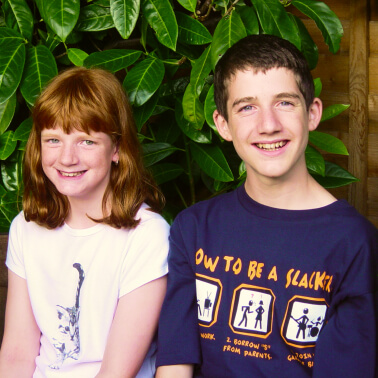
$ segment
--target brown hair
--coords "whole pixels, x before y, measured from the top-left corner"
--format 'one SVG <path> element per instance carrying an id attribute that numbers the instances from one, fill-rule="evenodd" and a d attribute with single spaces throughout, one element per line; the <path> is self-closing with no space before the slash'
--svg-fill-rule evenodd
<path id="1" fill-rule="evenodd" d="M 109 183 L 105 191 L 102 204 L 104 215 L 108 200 L 112 201 L 110 215 L 95 221 L 105 223 L 117 228 L 135 228 L 140 221 L 134 218 L 143 201 L 147 203 L 153 211 L 160 212 L 164 204 L 164 198 L 143 164 L 142 155 L 130 104 L 120 83 L 114 75 L 102 69 L 75 67 L 62 72 L 51 81 L 37 100 L 32 111 L 33 126 L 26 146 L 23 175 L 24 185 L 23 208 L 26 220 L 35 222 L 50 229 L 62 226 L 69 212 L 70 206 L 67 197 L 59 192 L 43 172 L 41 161 L 41 131 L 59 125 L 66 134 L 75 129 L 88 133 L 92 131 L 106 133 L 118 147 L 119 164 L 112 164 Z"/>
<path id="2" fill-rule="evenodd" d="M 260 34 L 262 35 L 250 35 L 240 40 L 230 47 L 217 63 L 214 75 L 214 99 L 219 113 L 227 120 L 229 115 L 227 113 L 228 89 L 229 80 L 239 71 L 243 71 L 252 70 L 256 73 L 260 71 L 265 72 L 273 68 L 286 68 L 294 73 L 298 87 L 304 98 L 308 110 L 314 99 L 314 85 L 312 76 L 307 61 L 301 52 L 290 42 L 281 38 L 271 35 Z"/>

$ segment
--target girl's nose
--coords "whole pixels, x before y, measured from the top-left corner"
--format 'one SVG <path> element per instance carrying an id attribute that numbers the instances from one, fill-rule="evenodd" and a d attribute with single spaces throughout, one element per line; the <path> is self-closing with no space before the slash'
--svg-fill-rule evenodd
<path id="1" fill-rule="evenodd" d="M 61 148 L 59 159 L 59 162 L 63 165 L 69 166 L 72 165 L 77 164 L 79 160 L 76 148 L 76 146 L 72 144 L 64 144 Z"/>

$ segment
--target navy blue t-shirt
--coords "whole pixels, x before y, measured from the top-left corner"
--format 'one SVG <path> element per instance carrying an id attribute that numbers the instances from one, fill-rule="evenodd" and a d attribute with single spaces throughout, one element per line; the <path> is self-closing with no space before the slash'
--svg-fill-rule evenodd
<path id="1" fill-rule="evenodd" d="M 157 365 L 197 364 L 197 377 L 304 377 L 308 376 L 331 377 L 374 377 L 376 355 L 375 280 L 377 273 L 377 229 L 373 226 L 345 201 L 337 201 L 323 208 L 307 210 L 284 210 L 267 207 L 251 200 L 243 186 L 235 191 L 195 205 L 179 214 L 171 229 L 169 263 L 168 289 L 160 319 Z"/>

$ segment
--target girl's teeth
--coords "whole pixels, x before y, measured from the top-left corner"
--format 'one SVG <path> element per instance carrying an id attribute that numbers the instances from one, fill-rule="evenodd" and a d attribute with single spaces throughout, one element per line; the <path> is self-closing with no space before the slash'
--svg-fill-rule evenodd
<path id="1" fill-rule="evenodd" d="M 75 172 L 69 173 L 65 172 L 61 172 L 62 176 L 68 177 L 72 177 L 81 176 L 79 175 L 83 174 L 83 170 L 82 172 Z"/>

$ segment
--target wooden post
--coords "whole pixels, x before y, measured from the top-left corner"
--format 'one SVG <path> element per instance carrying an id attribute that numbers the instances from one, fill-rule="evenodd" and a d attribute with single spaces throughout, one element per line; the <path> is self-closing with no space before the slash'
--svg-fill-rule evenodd
<path id="1" fill-rule="evenodd" d="M 361 181 L 350 186 L 348 196 L 349 203 L 353 205 L 362 215 L 367 215 L 367 172 L 368 114 L 368 93 L 369 89 L 368 74 L 368 53 L 369 49 L 368 42 L 368 0 L 350 0 L 350 13 L 351 17 L 350 36 L 349 89 L 351 106 L 350 107 L 349 136 L 349 157 L 348 168 L 351 173 L 357 177 Z"/>

